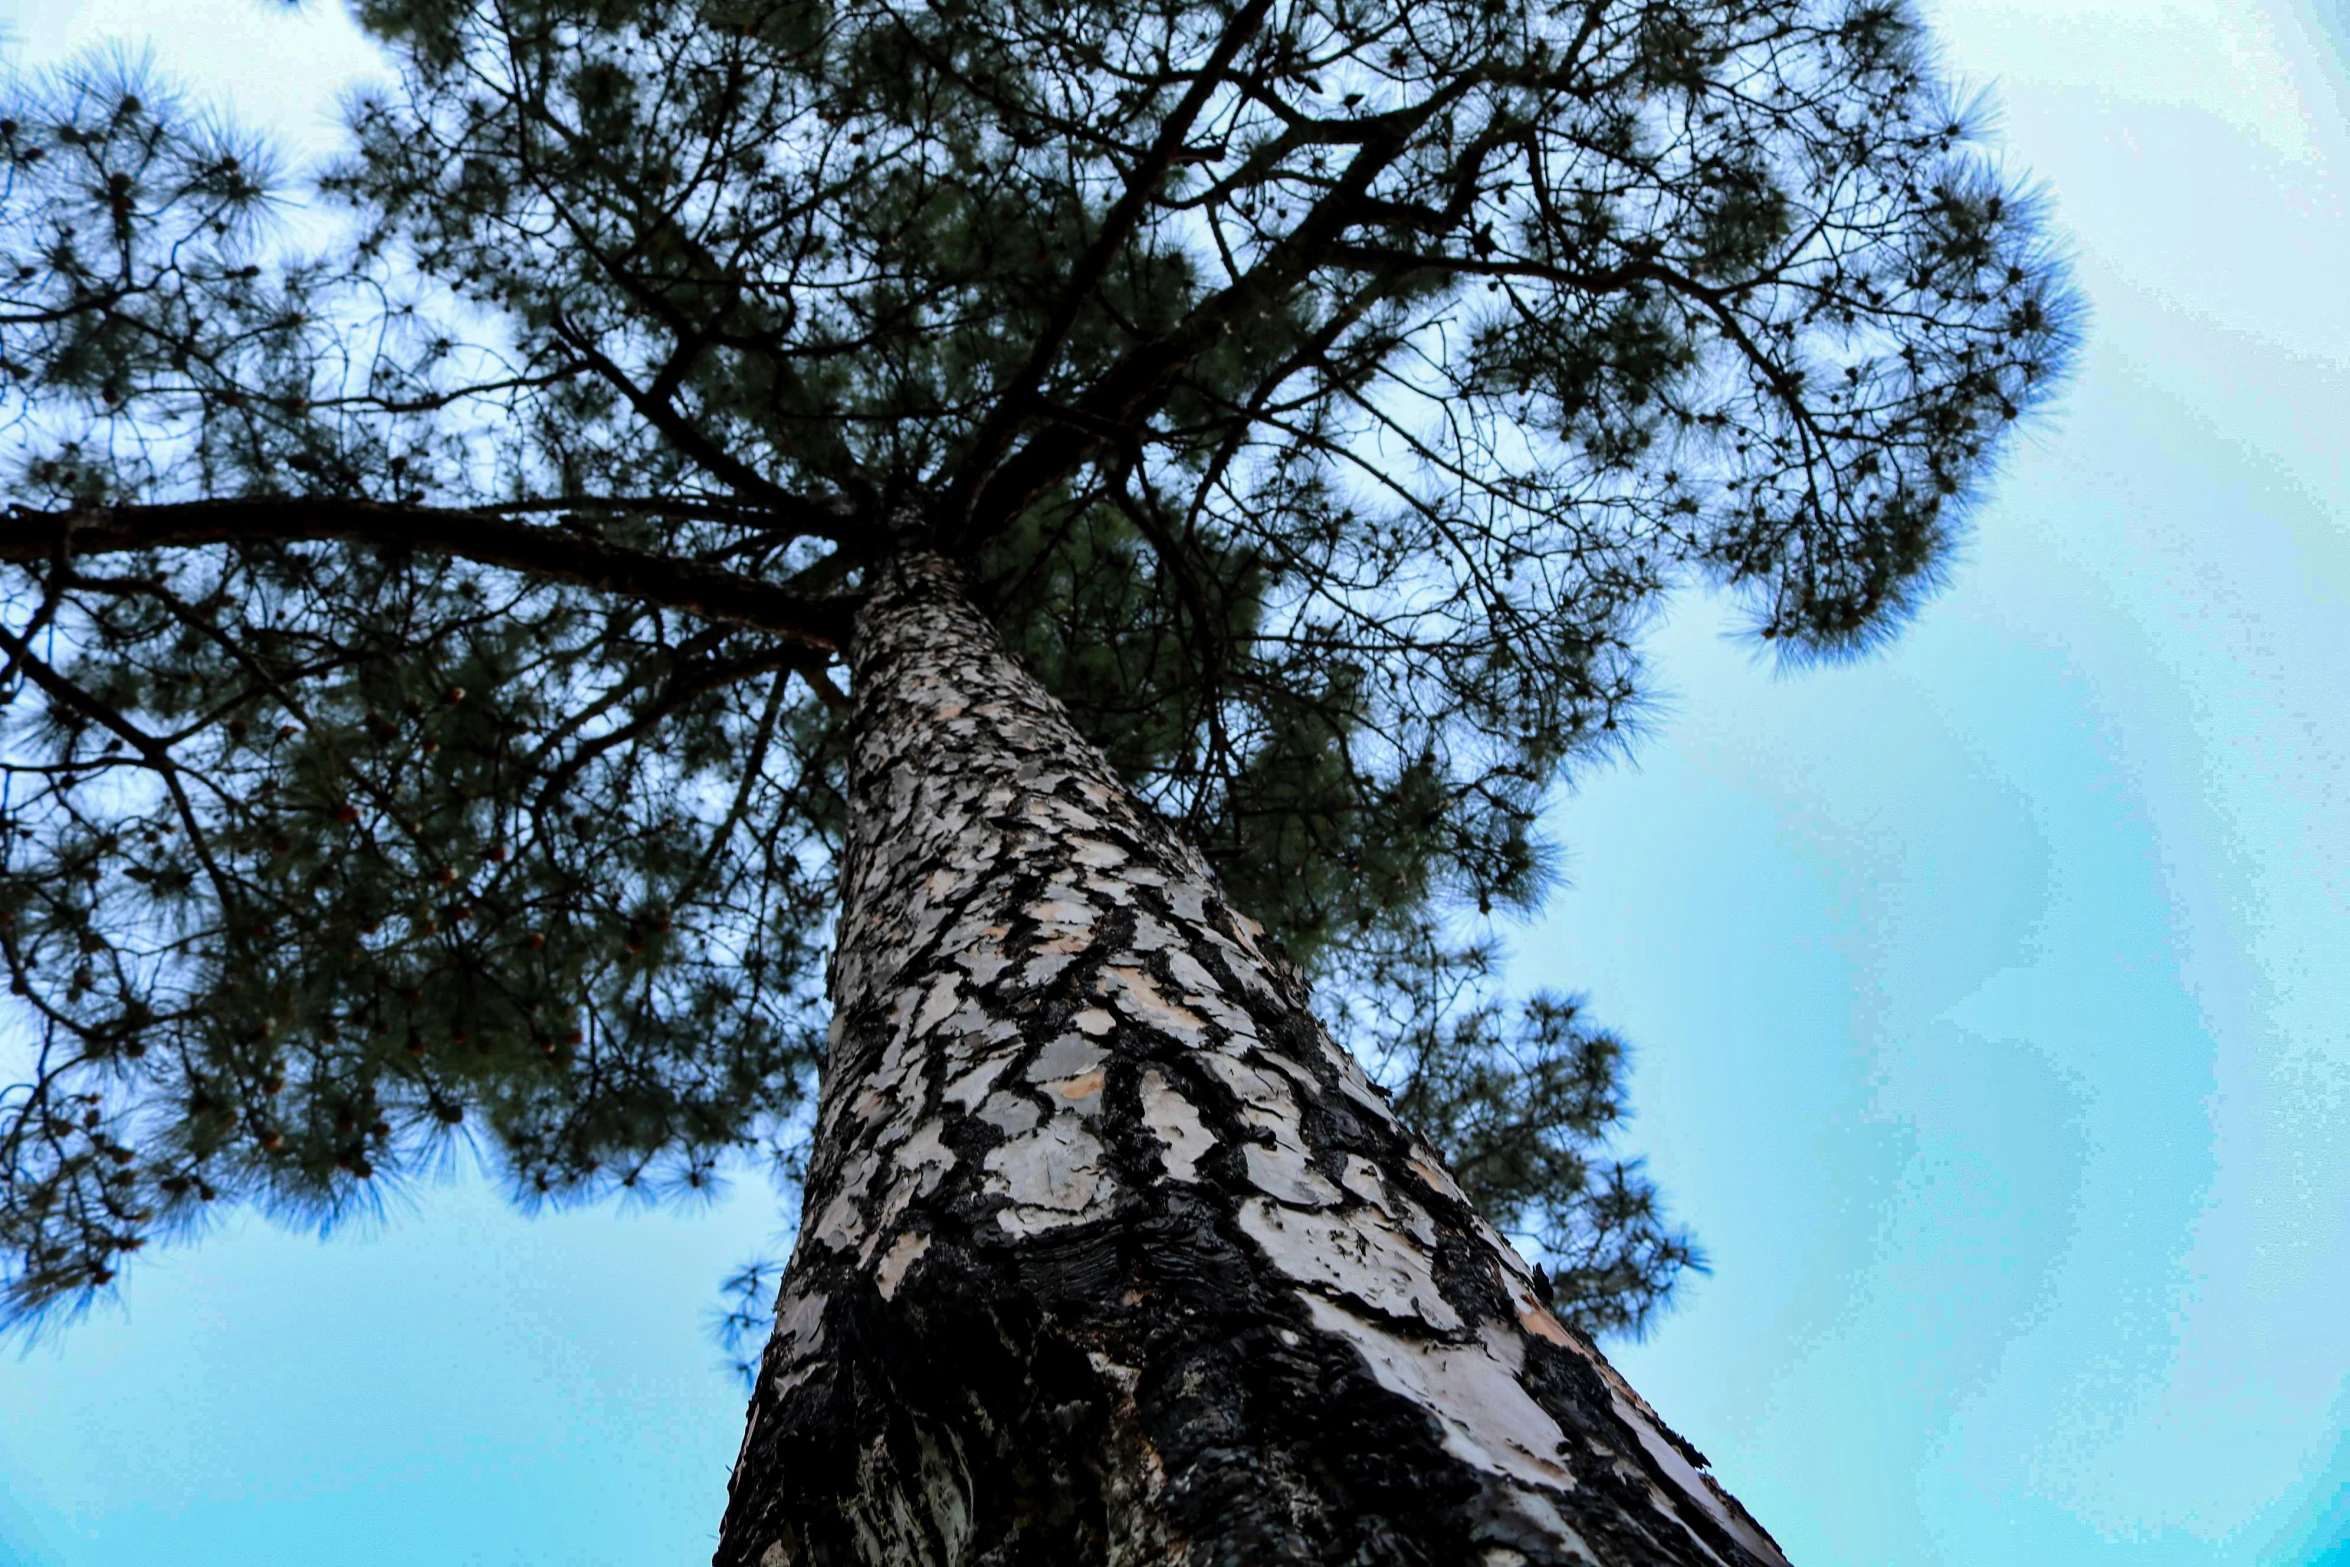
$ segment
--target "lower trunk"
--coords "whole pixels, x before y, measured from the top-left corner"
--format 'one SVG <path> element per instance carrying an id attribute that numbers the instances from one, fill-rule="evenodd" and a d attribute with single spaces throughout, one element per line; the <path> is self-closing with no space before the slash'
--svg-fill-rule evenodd
<path id="1" fill-rule="evenodd" d="M 1685 1563 L 1784 1564 L 1771 1541 L 1588 1343 L 1545 1309 L 1529 1271 L 1314 1019 L 1303 985 L 1226 903 L 1203 860 L 1136 801 L 964 598 L 952 567 L 917 554 L 886 570 L 856 628 L 851 823 L 833 987 L 835 1019 L 800 1235 L 755 1393 L 716 1560 L 725 1567 L 867 1564 Z"/>

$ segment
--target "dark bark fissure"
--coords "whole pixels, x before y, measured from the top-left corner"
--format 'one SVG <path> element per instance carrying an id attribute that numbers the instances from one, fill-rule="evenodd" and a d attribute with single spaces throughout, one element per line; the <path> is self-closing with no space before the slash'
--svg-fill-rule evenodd
<path id="1" fill-rule="evenodd" d="M 1589 1345 L 1543 1308 L 1529 1273 L 1314 1019 L 1304 985 L 1224 900 L 1202 859 L 1133 798 L 968 603 L 954 567 L 914 553 L 882 567 L 853 639 L 852 812 L 832 987 L 836 1014 L 801 1233 L 755 1393 L 716 1560 L 724 1567 L 937 1563 L 1664 1563 L 1779 1564 L 1778 1551 Z"/>

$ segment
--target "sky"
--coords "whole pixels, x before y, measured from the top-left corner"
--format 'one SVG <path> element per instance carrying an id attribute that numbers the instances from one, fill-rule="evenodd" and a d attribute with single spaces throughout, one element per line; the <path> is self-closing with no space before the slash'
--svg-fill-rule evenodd
<path id="1" fill-rule="evenodd" d="M 2007 462 L 1946 589 L 1896 644 L 1857 664 L 1783 672 L 1728 635 L 1718 606 L 1694 602 L 1656 634 L 1657 706 L 1632 764 L 1589 775 L 1550 814 L 1569 877 L 1540 920 L 1513 932 L 1515 984 L 1576 990 L 1637 1048 L 1633 1142 L 1713 1260 L 1673 1316 L 1614 1358 L 1803 1566 L 2350 1567 L 2350 439 L 2350 213 L 2350 9 L 2336 0 L 1934 0 L 1926 8 L 1957 76 L 1995 94 L 2005 155 L 2043 185 L 2092 309 L 2080 373 Z M 776 1242 L 777 1202 L 754 1182 L 695 1214 L 612 1208 L 526 1219 L 464 1177 L 402 1194 L 383 1222 L 323 1238 L 243 1217 L 196 1246 L 141 1258 L 125 1302 L 0 1363 L 0 1567 L 295 1562 L 582 1567 L 706 1561 L 743 1405 L 704 1328 L 726 1271 Z M 372 65 L 331 4 L 289 17 L 255 0 L 0 0 L 17 60 L 40 64 L 100 38 L 149 39 L 182 77 L 293 143 L 326 141 L 337 91 Z"/>

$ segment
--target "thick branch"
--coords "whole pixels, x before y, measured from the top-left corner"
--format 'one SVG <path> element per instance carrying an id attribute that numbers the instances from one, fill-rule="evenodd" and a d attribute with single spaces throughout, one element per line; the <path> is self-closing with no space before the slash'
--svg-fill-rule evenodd
<path id="1" fill-rule="evenodd" d="M 1359 120 L 1360 149 L 1334 184 L 1289 234 L 1277 241 L 1247 273 L 1198 304 L 1168 331 L 1131 349 L 1051 423 L 1035 433 L 980 484 L 961 520 L 963 546 L 974 545 L 1016 518 L 1040 494 L 1109 445 L 1101 430 L 1135 425 L 1163 402 L 1185 368 L 1331 259 L 1346 229 L 1358 221 L 1372 181 L 1402 153 L 1411 135 L 1466 87 L 1457 83 L 1406 109 Z"/>
<path id="2" fill-rule="evenodd" d="M 1271 0 L 1253 0 L 1231 19 L 1213 53 L 1168 119 L 1073 271 L 1058 308 L 980 430 L 964 472 L 964 485 L 975 488 L 1010 448 L 1018 426 L 1065 345 L 1085 301 L 1101 283 L 1119 249 L 1127 243 L 1162 181 L 1176 164 L 1190 130 L 1241 48 L 1258 31 L 1271 7 Z"/>
<path id="3" fill-rule="evenodd" d="M 239 542 L 335 540 L 379 547 L 412 549 L 517 570 L 547 580 L 589 587 L 782 636 L 811 647 L 833 652 L 845 645 L 854 604 L 846 599 L 813 596 L 691 561 L 510 520 L 489 512 L 347 499 L 252 498 L 46 512 L 12 506 L 0 520 L 0 560 L 23 562 L 159 548 L 186 548 Z"/>
<path id="4" fill-rule="evenodd" d="M 1405 251 L 1366 245 L 1334 246 L 1333 259 L 1366 267 L 1387 266 L 1398 277 L 1413 271 L 1437 271 L 1448 275 L 1535 280 L 1592 294 L 1612 293 L 1651 284 L 1697 303 L 1713 318 L 1726 339 L 1743 354 L 1752 368 L 1767 380 L 1804 436 L 1807 448 L 1824 438 L 1798 379 L 1758 341 L 1734 308 L 1734 302 L 1750 285 L 1709 286 L 1683 270 L 1656 259 L 1639 259 L 1608 267 L 1577 269 L 1520 258 L 1490 259 Z"/>
<path id="5" fill-rule="evenodd" d="M 703 469 L 743 495 L 782 511 L 803 531 L 840 542 L 848 541 L 839 515 L 811 505 L 767 478 L 700 429 L 672 403 L 663 387 L 682 377 L 693 356 L 681 342 L 678 356 L 653 389 L 642 388 L 577 329 L 557 315 L 553 328 L 596 374 L 613 387 L 652 428 Z"/>

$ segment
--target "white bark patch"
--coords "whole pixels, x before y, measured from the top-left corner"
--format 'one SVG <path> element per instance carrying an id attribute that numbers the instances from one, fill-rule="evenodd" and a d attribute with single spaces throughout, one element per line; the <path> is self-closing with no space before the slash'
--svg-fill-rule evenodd
<path id="1" fill-rule="evenodd" d="M 916 1196 L 926 1197 L 935 1190 L 956 1161 L 956 1157 L 940 1138 L 941 1124 L 935 1120 L 923 1122 L 897 1149 L 894 1158 L 897 1174 L 881 1213 L 874 1221 L 862 1251 L 868 1255 Z"/>
<path id="2" fill-rule="evenodd" d="M 910 1232 L 900 1234 L 884 1255 L 876 1272 L 877 1287 L 884 1300 L 892 1300 L 908 1272 L 928 1249 L 929 1237 L 923 1233 Z"/>
<path id="3" fill-rule="evenodd" d="M 1538 1302 L 1520 1299 L 1518 1321 L 1529 1333 L 1564 1347 L 1573 1348 L 1573 1340 L 1555 1316 Z"/>
<path id="4" fill-rule="evenodd" d="M 978 1113 L 981 1119 L 1014 1137 L 1022 1136 L 1035 1127 L 1042 1117 L 1042 1113 L 1032 1101 L 1020 1094 L 1004 1093 L 993 1096 Z"/>
<path id="5" fill-rule="evenodd" d="M 956 1156 L 941 1138 L 943 1121 L 932 1119 L 923 1122 L 899 1148 L 895 1157 L 899 1169 L 919 1173 L 921 1194 L 927 1196 L 937 1188 L 944 1176 L 955 1164 Z"/>
<path id="6" fill-rule="evenodd" d="M 952 959 L 976 988 L 981 989 L 992 986 L 1000 975 L 1012 966 L 1011 961 L 999 948 L 989 945 L 972 948 Z"/>
<path id="7" fill-rule="evenodd" d="M 1086 880 L 1087 889 L 1099 899 L 1105 899 L 1114 907 L 1130 907 L 1135 900 L 1137 888 L 1125 875 L 1090 875 Z"/>
<path id="8" fill-rule="evenodd" d="M 1435 1194 L 1466 1206 L 1466 1199 L 1448 1173 L 1435 1163 L 1433 1154 L 1423 1148 L 1409 1161 L 1410 1167 Z"/>
<path id="9" fill-rule="evenodd" d="M 1216 1139 L 1205 1126 L 1196 1109 L 1154 1068 L 1145 1073 L 1142 1092 L 1142 1113 L 1146 1125 L 1162 1146 L 1162 1161 L 1169 1179 L 1194 1183 L 1198 1178 L 1198 1163 L 1216 1149 Z"/>
<path id="10" fill-rule="evenodd" d="M 853 1156 L 844 1172 L 840 1188 L 821 1216 L 811 1238 L 816 1244 L 847 1252 L 855 1251 L 865 1227 L 860 1208 L 866 1190 L 879 1165 L 870 1150 Z"/>
<path id="11" fill-rule="evenodd" d="M 1246 1012 L 1228 1002 L 1221 996 L 1211 991 L 1186 999 L 1225 1030 L 1233 1047 L 1256 1045 L 1259 1039 L 1253 1021 Z"/>
<path id="12" fill-rule="evenodd" d="M 1319 1096 L 1321 1085 L 1305 1067 L 1267 1051 L 1263 1057 L 1268 1069 L 1287 1085 L 1290 1098 L 1295 1103 L 1310 1103 Z"/>
<path id="13" fill-rule="evenodd" d="M 828 1298 L 819 1292 L 786 1297 L 779 1305 L 776 1329 L 771 1344 L 769 1365 L 780 1368 L 770 1381 L 774 1393 L 779 1398 L 807 1380 L 821 1363 L 820 1354 L 824 1343 L 823 1314 Z"/>
<path id="14" fill-rule="evenodd" d="M 1479 1213 L 1472 1211 L 1471 1221 L 1478 1238 L 1486 1244 L 1489 1262 L 1495 1267 L 1499 1281 L 1507 1290 L 1531 1290 L 1533 1286 L 1532 1269 L 1517 1252 L 1514 1246 Z"/>
<path id="15" fill-rule="evenodd" d="M 1223 1050 L 1207 1052 L 1201 1058 L 1205 1065 L 1240 1101 L 1245 1116 L 1252 1109 L 1262 1116 L 1271 1112 L 1295 1120 L 1289 1090 L 1284 1080 L 1267 1073 Z"/>
<path id="16" fill-rule="evenodd" d="M 1074 1115 L 1057 1115 L 1028 1133 L 1012 1138 L 989 1152 L 986 1162 L 990 1192 L 1008 1197 L 1015 1206 L 998 1212 L 997 1223 L 1012 1234 L 1029 1234 L 1075 1222 L 1089 1207 L 1103 1184 L 1102 1145 Z"/>
<path id="17" fill-rule="evenodd" d="M 1140 953 L 1153 953 L 1180 948 L 1183 943 L 1179 936 L 1152 915 L 1146 912 L 1136 915 L 1134 930 L 1130 943 L 1133 950 Z"/>
<path id="18" fill-rule="evenodd" d="M 1206 1045 L 1208 1037 L 1204 1023 L 1194 1012 L 1168 1001 L 1148 972 L 1137 968 L 1113 965 L 1105 968 L 1098 986 L 1116 1008 L 1134 1022 L 1166 1034 L 1192 1049 Z"/>
<path id="19" fill-rule="evenodd" d="M 1277 1200 L 1301 1208 L 1322 1208 L 1341 1201 L 1338 1189 L 1311 1167 L 1296 1102 L 1300 1087 L 1287 1071 L 1263 1071 L 1218 1052 L 1207 1055 L 1208 1064 L 1242 1101 L 1240 1113 L 1245 1123 L 1272 1136 L 1271 1148 L 1256 1143 L 1244 1144 L 1243 1157 L 1251 1185 Z"/>
<path id="20" fill-rule="evenodd" d="M 1282 1078 L 1268 1073 L 1256 1073 L 1252 1068 L 1217 1057 L 1210 1058 L 1220 1067 L 1230 1063 L 1237 1071 L 1218 1071 L 1243 1099 L 1240 1111 L 1242 1120 L 1252 1128 L 1270 1134 L 1277 1150 L 1303 1164 L 1306 1156 L 1302 1140 L 1300 1117 L 1292 1087 Z"/>
<path id="21" fill-rule="evenodd" d="M 1501 1498 L 1490 1499 L 1504 1502 L 1504 1510 L 1511 1514 L 1521 1535 L 1541 1539 L 1546 1545 L 1565 1551 L 1569 1559 L 1600 1567 L 1598 1560 L 1584 1540 L 1563 1518 L 1548 1494 L 1519 1486 L 1510 1486 Z M 1523 1554 L 1506 1547 L 1495 1547 L 1486 1552 L 1485 1560 L 1489 1564 L 1527 1561 Z"/>
<path id="22" fill-rule="evenodd" d="M 1371 1118 L 1374 1125 L 1393 1128 L 1399 1124 L 1390 1103 L 1372 1084 L 1359 1065 L 1323 1033 L 1320 1040 L 1324 1057 L 1333 1066 L 1341 1091 Z"/>
<path id="23" fill-rule="evenodd" d="M 1348 1192 L 1392 1216 L 1392 1207 L 1377 1165 L 1371 1160 L 1359 1154 L 1350 1154 L 1345 1159 L 1339 1182 Z"/>
<path id="24" fill-rule="evenodd" d="M 1341 1201 L 1338 1189 L 1305 1162 L 1304 1150 L 1294 1144 L 1268 1149 L 1250 1143 L 1242 1148 L 1248 1181 L 1257 1190 L 1285 1205 L 1308 1209 L 1331 1207 Z"/>
<path id="25" fill-rule="evenodd" d="M 952 1055 L 968 1057 L 992 1042 L 985 1033 L 989 1023 L 988 1014 L 977 1001 L 965 999 L 941 1027 L 947 1039 L 947 1050 Z"/>
<path id="26" fill-rule="evenodd" d="M 1070 1103 L 1082 1114 L 1090 1117 L 1100 1111 L 1100 1097 L 1106 1081 L 1106 1070 L 1097 1067 L 1092 1071 L 1045 1084 L 1047 1091 Z"/>
<path id="27" fill-rule="evenodd" d="M 1440 1332 L 1456 1332 L 1465 1325 L 1456 1310 L 1444 1300 L 1434 1278 L 1429 1256 L 1375 1209 L 1357 1209 L 1348 1213 L 1296 1212 L 1260 1196 L 1244 1202 L 1239 1209 L 1239 1225 L 1284 1275 L 1300 1284 L 1341 1295 L 1389 1317 L 1415 1319 Z"/>
<path id="28" fill-rule="evenodd" d="M 1433 1219 L 1424 1208 L 1398 1195 L 1392 1210 L 1387 1210 L 1396 1220 L 1421 1246 L 1432 1250 L 1438 1242 L 1439 1230 Z"/>
<path id="29" fill-rule="evenodd" d="M 1032 957 L 1024 966 L 1017 981 L 1018 988 L 1031 992 L 1045 989 L 1074 959 L 1069 952 L 1046 953 Z"/>
<path id="30" fill-rule="evenodd" d="M 1094 1007 L 1085 1009 L 1076 1014 L 1072 1021 L 1075 1026 L 1086 1034 L 1099 1038 L 1110 1034 L 1116 1028 L 1116 1019 L 1111 1013 L 1101 1008 Z"/>
<path id="31" fill-rule="evenodd" d="M 956 997 L 956 983 L 953 975 L 941 975 L 931 986 L 931 994 L 921 1005 L 921 1012 L 914 1016 L 914 1036 L 923 1036 L 943 1022 L 947 1022 L 947 1015 L 954 1012 Z"/>
<path id="32" fill-rule="evenodd" d="M 1304 1299 L 1317 1329 L 1354 1344 L 1379 1384 L 1430 1411 L 1443 1427 L 1445 1447 L 1471 1467 L 1528 1485 L 1566 1491 L 1576 1486 L 1570 1473 L 1557 1457 L 1565 1433 L 1518 1381 L 1521 1353 L 1515 1338 L 1490 1332 L 1465 1345 L 1414 1342 L 1310 1292 Z"/>
<path id="33" fill-rule="evenodd" d="M 1117 1362 L 1099 1351 L 1088 1349 L 1086 1358 L 1096 1373 L 1114 1385 L 1123 1394 L 1132 1395 L 1140 1384 L 1141 1373 L 1138 1368 Z"/>
<path id="34" fill-rule="evenodd" d="M 1220 987 L 1203 965 L 1186 950 L 1178 946 L 1167 954 L 1168 969 L 1175 981 L 1185 989 L 1184 1001 L 1196 1004 L 1201 997 L 1215 993 Z"/>
<path id="35" fill-rule="evenodd" d="M 966 1111 L 974 1109 L 986 1096 L 995 1079 L 1003 1069 L 1003 1062 L 996 1060 L 987 1060 L 952 1080 L 944 1088 L 942 1098 L 958 1105 Z"/>
<path id="36" fill-rule="evenodd" d="M 1024 912 L 1042 927 L 1073 932 L 1089 931 L 1095 919 L 1095 912 L 1090 902 L 1083 898 L 1077 889 L 1056 883 L 1049 891 L 1048 896 L 1028 905 Z"/>
<path id="37" fill-rule="evenodd" d="M 1090 1071 L 1104 1064 L 1104 1050 L 1092 1040 L 1075 1034 L 1064 1034 L 1051 1041 L 1039 1052 L 1026 1073 L 1029 1080 L 1041 1083 Z"/>

